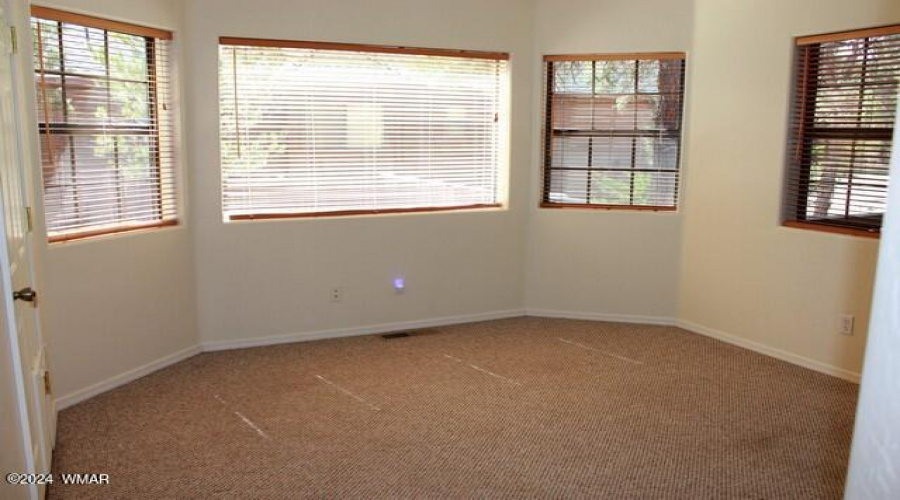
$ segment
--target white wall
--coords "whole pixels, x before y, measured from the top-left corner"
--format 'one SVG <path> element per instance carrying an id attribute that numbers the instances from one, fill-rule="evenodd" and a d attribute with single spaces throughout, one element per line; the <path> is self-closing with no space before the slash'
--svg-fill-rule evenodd
<path id="1" fill-rule="evenodd" d="M 49 245 L 38 237 L 43 263 L 42 318 L 45 333 L 50 343 L 50 365 L 55 396 L 70 399 L 84 390 L 139 367 L 196 345 L 196 333 L 193 274 L 188 227 L 184 223 L 180 227 L 145 231 L 67 243 Z M 33 3 L 40 5 L 173 30 L 178 45 L 180 22 L 179 2 L 175 0 L 118 1 L 114 0 L 54 0 Z M 39 209 L 36 218 L 39 225 L 37 234 L 43 234 L 43 216 Z M 41 186 L 39 170 L 34 182 Z"/>
<path id="2" fill-rule="evenodd" d="M 896 497 L 900 491 L 900 400 L 900 314 L 900 182 L 891 182 L 888 211 L 882 237 L 870 331 L 854 434 L 846 494 L 846 500 L 863 500 Z M 900 128 L 895 128 L 895 135 L 891 176 L 895 179 L 900 178 Z"/>
<path id="3" fill-rule="evenodd" d="M 188 173 L 186 222 L 182 227 L 45 247 L 45 327 L 51 340 L 57 394 L 65 396 L 202 342 L 221 347 L 235 341 L 439 318 L 469 318 L 498 313 L 562 311 L 596 316 L 680 319 L 687 326 L 726 335 L 845 376 L 860 369 L 877 241 L 779 227 L 793 36 L 900 22 L 900 6 L 893 0 L 826 1 L 602 0 L 295 0 L 149 0 L 49 0 L 40 4 L 176 30 L 176 47 L 182 51 L 186 157 L 181 166 Z M 217 38 L 222 35 L 506 51 L 512 52 L 511 199 L 507 210 L 227 223 L 221 221 L 218 135 Z M 540 55 L 558 53 L 680 51 L 689 53 L 681 203 L 678 213 L 539 209 L 542 81 Z M 857 336 L 841 338 L 836 331 L 841 313 L 857 315 Z M 395 296 L 390 282 L 397 274 L 407 277 L 408 293 Z M 346 298 L 340 303 L 329 302 L 329 289 L 343 286 Z"/>
<path id="4" fill-rule="evenodd" d="M 525 206 L 530 158 L 531 10 L 528 1 L 514 0 L 398 0 L 364 1 L 305 0 L 297 1 L 194 0 L 185 3 L 186 73 L 193 215 L 192 219 L 200 337 L 204 342 L 227 341 L 407 321 L 515 310 L 521 307 Z M 510 210 L 223 223 L 221 213 L 218 135 L 217 37 L 230 36 L 385 44 L 511 52 L 512 83 L 511 198 Z M 395 275 L 406 276 L 408 289 L 404 295 L 395 295 L 390 284 Z M 344 301 L 329 303 L 329 290 L 337 285 L 344 288 Z"/>
<path id="5" fill-rule="evenodd" d="M 860 372 L 878 240 L 780 227 L 779 222 L 788 130 L 793 37 L 900 22 L 900 3 L 895 0 L 764 0 L 744 1 L 696 0 L 693 54 L 690 74 L 691 96 L 689 119 L 690 136 L 683 220 L 683 242 L 679 317 L 686 322 L 785 352 L 844 375 Z M 853 338 L 839 335 L 840 314 L 854 314 L 857 319 L 857 333 Z"/>
<path id="6" fill-rule="evenodd" d="M 534 92 L 532 102 L 534 106 L 532 180 L 530 192 L 529 247 L 526 296 L 527 308 L 536 312 L 559 311 L 615 316 L 631 316 L 672 319 L 676 316 L 680 237 L 680 213 L 538 208 L 540 198 L 541 144 L 543 117 L 540 111 L 543 97 L 541 56 L 548 54 L 610 53 L 622 52 L 690 51 L 693 14 L 693 0 L 536 0 L 535 19 Z M 688 66 L 693 64 L 689 53 Z"/>

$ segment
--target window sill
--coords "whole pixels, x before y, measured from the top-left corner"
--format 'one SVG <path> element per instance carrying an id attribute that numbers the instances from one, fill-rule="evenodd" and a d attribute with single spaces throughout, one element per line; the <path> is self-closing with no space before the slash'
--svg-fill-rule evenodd
<path id="1" fill-rule="evenodd" d="M 783 226 L 791 228 L 837 234 L 860 237 L 872 239 L 880 239 L 880 231 L 870 231 L 861 229 L 857 229 L 802 221 L 784 221 Z"/>
<path id="2" fill-rule="evenodd" d="M 165 228 L 172 228 L 181 225 L 177 219 L 173 219 L 164 221 L 138 225 L 94 230 L 63 235 L 49 236 L 48 243 L 52 246 L 57 246 L 62 244 L 80 242 L 95 241 L 106 238 L 130 235 L 134 233 L 143 233 Z"/>
<path id="3" fill-rule="evenodd" d="M 374 210 L 355 210 L 320 212 L 280 213 L 269 213 L 238 215 L 229 216 L 225 222 L 242 222 L 266 220 L 311 219 L 331 218 L 363 216 L 417 214 L 444 212 L 461 212 L 484 211 L 503 208 L 503 204 L 480 204 L 463 206 L 441 207 L 429 207 Z"/>
<path id="4" fill-rule="evenodd" d="M 589 204 L 557 203 L 544 202 L 540 202 L 540 208 L 553 209 L 577 209 L 596 210 L 619 211 L 634 211 L 643 212 L 647 211 L 656 212 L 666 212 L 671 213 L 676 211 L 678 207 L 672 206 L 651 206 L 629 205 L 611 205 Z"/>

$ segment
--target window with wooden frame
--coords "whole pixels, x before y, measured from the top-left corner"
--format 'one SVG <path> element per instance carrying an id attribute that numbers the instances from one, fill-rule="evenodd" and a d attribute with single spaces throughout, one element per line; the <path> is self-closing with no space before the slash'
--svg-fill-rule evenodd
<path id="1" fill-rule="evenodd" d="M 644 54 L 579 55 L 544 56 L 546 87 L 542 208 L 590 208 L 675 211 L 678 197 L 680 153 L 685 73 L 685 53 L 648 53 Z"/>
<path id="2" fill-rule="evenodd" d="M 48 236 L 51 242 L 177 224 L 174 169 L 175 164 L 169 71 L 170 32 L 36 6 L 32 10 L 37 107 L 43 178 L 44 208 Z"/>
<path id="3" fill-rule="evenodd" d="M 220 42 L 220 131 L 223 219 L 232 220 L 451 210 L 500 206 L 500 179 L 508 117 L 506 99 L 508 54 L 331 43 L 222 38 Z"/>
<path id="4" fill-rule="evenodd" d="M 879 235 L 886 204 L 889 167 L 900 77 L 900 25 L 887 27 L 797 38 L 795 95 L 792 115 L 791 162 L 787 177 L 784 223 L 788 226 L 875 237 Z"/>

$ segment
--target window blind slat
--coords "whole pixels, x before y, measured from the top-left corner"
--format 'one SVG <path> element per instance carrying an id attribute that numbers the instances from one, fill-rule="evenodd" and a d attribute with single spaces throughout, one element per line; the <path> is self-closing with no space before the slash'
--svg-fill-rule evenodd
<path id="1" fill-rule="evenodd" d="M 220 129 L 224 219 L 229 220 L 311 214 L 370 213 L 458 207 L 493 206 L 497 204 L 504 94 L 507 65 L 505 58 L 494 58 L 404 53 L 329 45 L 325 47 L 242 45 L 231 39 L 220 45 Z"/>

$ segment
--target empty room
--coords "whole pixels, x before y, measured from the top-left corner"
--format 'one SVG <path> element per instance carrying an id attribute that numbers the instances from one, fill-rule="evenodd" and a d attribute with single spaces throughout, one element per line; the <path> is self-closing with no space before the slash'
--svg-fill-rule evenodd
<path id="1" fill-rule="evenodd" d="M 886 0 L 0 0 L 0 488 L 2 500 L 227 498 L 824 499 L 900 499 L 900 180 L 900 132 L 895 133 L 900 87 L 900 1 Z"/>

